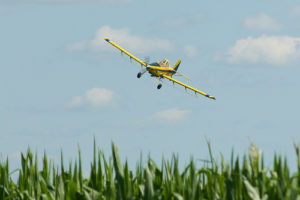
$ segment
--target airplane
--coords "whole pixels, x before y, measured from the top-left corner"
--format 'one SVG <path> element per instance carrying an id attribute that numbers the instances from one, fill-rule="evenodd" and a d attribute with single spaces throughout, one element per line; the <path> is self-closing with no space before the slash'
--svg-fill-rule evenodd
<path id="1" fill-rule="evenodd" d="M 186 78 L 190 80 L 192 80 L 191 79 L 182 74 L 177 71 L 181 62 L 180 58 L 173 67 L 169 67 L 169 60 L 167 59 L 163 59 L 162 61 L 158 62 L 148 63 L 139 59 L 118 45 L 117 44 L 106 37 L 103 39 L 118 49 L 123 53 L 127 54 L 130 58 L 130 59 L 134 59 L 136 61 L 142 65 L 140 66 L 144 66 L 146 70 L 142 71 L 137 74 L 137 78 L 141 78 L 142 74 L 143 75 L 147 70 L 151 76 L 154 77 L 158 77 L 158 84 L 157 89 L 158 89 L 162 88 L 161 79 L 165 78 L 173 82 L 173 84 L 176 83 L 185 87 L 185 89 L 189 89 L 195 92 L 195 94 L 199 93 L 200 94 L 211 99 L 216 100 L 216 98 L 215 97 L 208 94 L 183 83 L 172 78 L 173 75 L 177 74 Z"/>

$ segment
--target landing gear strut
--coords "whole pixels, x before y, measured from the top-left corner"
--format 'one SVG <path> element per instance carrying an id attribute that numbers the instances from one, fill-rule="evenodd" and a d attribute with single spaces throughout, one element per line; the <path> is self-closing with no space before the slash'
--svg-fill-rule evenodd
<path id="1" fill-rule="evenodd" d="M 162 85 L 160 82 L 160 77 L 158 77 L 159 81 L 159 83 L 157 87 L 157 89 L 159 89 L 163 86 Z"/>

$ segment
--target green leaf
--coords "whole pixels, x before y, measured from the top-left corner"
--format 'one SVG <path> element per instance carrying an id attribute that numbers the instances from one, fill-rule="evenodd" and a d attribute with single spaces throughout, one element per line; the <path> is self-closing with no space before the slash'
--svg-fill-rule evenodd
<path id="1" fill-rule="evenodd" d="M 257 189 L 250 184 L 246 179 L 244 179 L 244 183 L 247 189 L 248 194 L 251 199 L 254 200 L 260 200 L 260 197 Z"/>

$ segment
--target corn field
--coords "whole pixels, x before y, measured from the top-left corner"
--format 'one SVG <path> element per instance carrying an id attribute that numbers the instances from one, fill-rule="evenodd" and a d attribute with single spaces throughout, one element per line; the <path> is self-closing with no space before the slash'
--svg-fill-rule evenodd
<path id="1" fill-rule="evenodd" d="M 210 154 L 210 161 L 203 163 L 203 167 L 196 169 L 195 160 L 191 159 L 187 166 L 181 170 L 179 168 L 178 157 L 174 156 L 169 160 L 163 159 L 159 167 L 149 156 L 146 163 L 139 161 L 134 171 L 129 170 L 127 160 L 122 166 L 116 146 L 112 142 L 112 156 L 107 159 L 101 151 L 97 149 L 94 141 L 94 153 L 93 160 L 90 166 L 90 174 L 88 179 L 83 177 L 80 149 L 79 152 L 79 159 L 65 167 L 62 153 L 60 168 L 51 163 L 46 154 L 44 154 L 41 167 L 38 166 L 38 159 L 37 155 L 33 155 L 29 148 L 26 154 L 21 154 L 21 168 L 10 172 L 8 159 L 0 161 L 0 199 L 7 200 L 21 199 L 28 200 L 32 200 L 36 199 L 41 200 L 95 200 L 149 200 L 153 199 L 158 200 L 170 200 L 227 199 L 252 199 L 256 200 L 263 199 L 300 199 L 300 166 L 299 147 L 295 145 L 296 154 L 298 166 L 298 171 L 293 174 L 290 173 L 286 158 L 281 156 L 274 155 L 272 169 L 264 167 L 264 159 L 253 144 L 252 144 L 248 154 L 241 159 L 237 156 L 231 155 L 231 160 L 227 163 L 221 155 L 219 163 L 214 160 L 209 141 L 208 146 Z M 12 181 L 12 173 L 18 173 L 17 180 Z"/>

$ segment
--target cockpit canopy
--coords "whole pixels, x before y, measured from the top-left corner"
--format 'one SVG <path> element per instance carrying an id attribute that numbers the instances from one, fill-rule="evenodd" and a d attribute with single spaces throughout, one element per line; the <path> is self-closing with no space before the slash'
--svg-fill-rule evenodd
<path id="1" fill-rule="evenodd" d="M 169 67 L 169 60 L 167 59 L 165 59 L 163 60 L 159 63 L 161 67 Z"/>
<path id="2" fill-rule="evenodd" d="M 152 66 L 167 67 L 169 67 L 169 60 L 167 59 L 165 59 L 159 62 L 155 62 L 150 64 Z"/>

